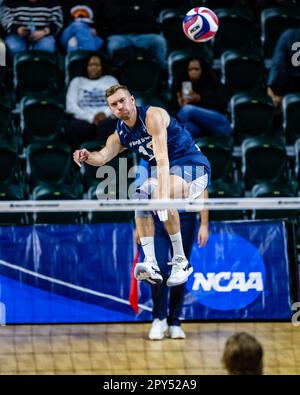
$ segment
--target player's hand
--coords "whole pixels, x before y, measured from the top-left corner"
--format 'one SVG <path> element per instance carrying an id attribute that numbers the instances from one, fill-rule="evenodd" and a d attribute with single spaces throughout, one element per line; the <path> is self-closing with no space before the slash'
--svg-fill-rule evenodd
<path id="1" fill-rule="evenodd" d="M 85 149 L 80 149 L 82 150 L 76 150 L 73 154 L 73 159 L 78 166 L 81 167 L 81 162 L 84 162 L 88 160 L 90 152 L 89 151 Z"/>
<path id="2" fill-rule="evenodd" d="M 201 225 L 198 232 L 197 241 L 199 247 L 203 247 L 205 246 L 207 242 L 209 237 L 209 233 L 208 226 L 206 225 Z"/>

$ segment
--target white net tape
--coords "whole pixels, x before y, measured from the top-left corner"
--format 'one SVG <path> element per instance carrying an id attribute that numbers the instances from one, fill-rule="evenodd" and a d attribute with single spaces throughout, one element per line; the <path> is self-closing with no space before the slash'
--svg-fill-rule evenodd
<path id="1" fill-rule="evenodd" d="M 272 210 L 291 210 L 300 209 L 300 197 L 287 198 L 221 198 L 201 199 L 191 200 L 193 199 L 147 200 L 112 199 L 104 200 L 50 200 L 38 201 L 34 200 L 14 201 L 4 201 L 0 202 L 0 212 L 4 213 L 21 212 L 78 212 L 101 211 L 134 211 L 135 209 L 142 210 L 173 209 L 179 209 L 189 211 L 199 211 L 203 209 L 212 210 Z"/>

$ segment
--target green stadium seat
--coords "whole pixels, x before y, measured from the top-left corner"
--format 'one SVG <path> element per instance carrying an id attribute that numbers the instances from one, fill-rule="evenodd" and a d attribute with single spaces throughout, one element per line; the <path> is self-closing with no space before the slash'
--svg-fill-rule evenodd
<path id="1" fill-rule="evenodd" d="M 233 141 L 230 137 L 216 136 L 212 137 L 203 137 L 195 139 L 196 143 L 203 153 L 206 155 L 210 162 L 211 166 L 211 177 L 212 181 L 220 180 L 227 181 L 232 181 L 232 163 Z"/>
<path id="2" fill-rule="evenodd" d="M 153 93 L 159 91 L 159 87 L 161 80 L 161 67 L 159 63 L 153 60 L 149 60 L 142 58 L 138 58 L 136 59 L 128 60 L 122 63 L 118 68 L 118 78 L 121 84 L 127 85 L 131 91 L 135 93 L 139 92 L 146 93 Z"/>
<path id="3" fill-rule="evenodd" d="M 274 107 L 270 98 L 264 95 L 256 95 L 245 93 L 241 93 L 236 95 L 231 98 L 229 107 L 230 109 L 232 128 L 233 126 L 235 140 L 237 144 L 240 144 L 244 139 L 249 137 L 266 136 L 273 137 Z"/>
<path id="4" fill-rule="evenodd" d="M 251 12 L 245 7 L 228 7 L 224 8 L 218 8 L 214 10 L 219 20 L 219 27 L 218 32 L 214 40 L 214 53 L 217 58 L 223 51 L 231 49 L 237 49 L 246 50 L 249 48 L 257 47 L 259 44 L 258 31 Z"/>
<path id="5" fill-rule="evenodd" d="M 257 137 L 255 138 L 249 138 L 244 140 L 241 145 L 242 153 L 242 169 L 244 176 L 246 187 L 247 188 L 251 189 L 255 184 L 263 182 L 284 182 L 287 178 L 287 160 L 286 147 L 282 140 L 278 138 L 262 137 Z"/>
<path id="6" fill-rule="evenodd" d="M 283 115 L 283 122 L 282 124 L 284 133 L 288 144 L 294 143 L 300 136 L 300 93 L 291 93 L 283 97 L 282 103 Z"/>
<path id="7" fill-rule="evenodd" d="M 58 68 L 56 55 L 43 51 L 25 51 L 15 55 L 13 62 L 14 74 L 14 85 L 18 98 L 20 98 L 27 94 L 37 93 L 41 92 L 45 93 L 53 91 L 58 87 Z"/>
<path id="8" fill-rule="evenodd" d="M 123 181 L 127 179 L 128 187 L 134 180 L 128 176 L 128 170 L 134 166 L 136 162 L 136 158 L 135 154 L 130 152 L 131 151 L 126 150 L 106 164 L 105 166 L 110 166 L 114 169 L 116 176 L 116 180 L 112 180 L 110 183 L 110 188 L 111 198 L 119 198 L 119 179 L 121 177 Z M 102 181 L 106 178 L 102 172 L 106 173 L 105 172 L 105 167 L 100 170 L 101 176 L 98 172 L 98 179 L 97 176 L 98 167 L 85 164 L 84 165 L 83 175 L 84 185 L 87 191 L 92 186 L 96 186 Z M 99 151 L 106 143 L 102 141 L 94 140 L 83 143 L 80 148 L 85 148 L 90 151 Z M 120 170 L 125 172 L 119 177 Z M 106 188 L 104 193 L 108 193 L 108 189 Z M 128 167 L 126 172 L 125 164 Z M 127 195 L 122 197 L 127 198 Z M 123 160 L 126 159 L 126 162 Z M 125 193 L 123 190 L 123 194 Z"/>
<path id="9" fill-rule="evenodd" d="M 107 211 L 108 212 L 102 211 L 93 211 L 89 213 L 89 222 L 92 223 L 100 223 L 105 222 L 103 223 L 112 222 L 130 222 L 134 220 L 134 212 L 132 211 L 117 212 Z M 88 198 L 92 200 L 98 199 L 102 199 L 102 195 L 101 197 L 102 192 L 101 188 L 100 188 L 95 185 L 89 189 L 88 194 Z"/>
<path id="10" fill-rule="evenodd" d="M 221 80 L 222 82 L 232 94 L 240 92 L 257 92 L 262 90 L 264 79 L 264 63 L 260 54 L 254 51 L 249 51 L 229 50 L 222 53 L 220 60 L 221 60 Z"/>
<path id="11" fill-rule="evenodd" d="M 21 160 L 19 157 L 17 141 L 15 139 L 9 140 L 5 140 L 1 139 L 0 142 L 0 184 L 16 184 L 21 181 L 22 175 L 21 164 Z"/>
<path id="12" fill-rule="evenodd" d="M 295 176 L 298 182 L 299 188 L 300 190 L 300 138 L 295 142 L 294 146 L 295 150 Z"/>
<path id="13" fill-rule="evenodd" d="M 52 186 L 54 185 L 39 185 L 35 187 L 32 193 L 32 200 L 63 200 L 82 199 L 82 189 L 79 187 L 60 185 Z M 81 212 L 39 212 L 34 214 L 34 222 L 40 224 L 77 224 L 82 223 L 83 218 Z"/>
<path id="14" fill-rule="evenodd" d="M 0 201 L 12 201 L 23 200 L 27 198 L 24 185 L 20 184 L 0 184 Z M 0 222 L 1 226 L 6 225 L 29 225 L 31 216 L 25 213 L 0 213 Z"/>
<path id="15" fill-rule="evenodd" d="M 25 144 L 35 142 L 49 142 L 62 140 L 62 133 L 64 118 L 64 105 L 59 101 L 54 98 L 43 96 L 44 97 L 36 96 L 24 96 L 20 103 L 20 110 L 21 120 L 20 124 L 22 133 L 24 138 Z"/>
<path id="16" fill-rule="evenodd" d="M 300 28 L 300 15 L 293 8 L 277 7 L 272 8 L 267 8 L 262 11 L 260 17 L 261 21 L 261 39 L 262 45 L 264 49 L 265 55 L 268 58 L 272 57 L 275 46 L 280 36 L 285 30 L 293 28 Z"/>
<path id="17" fill-rule="evenodd" d="M 39 143 L 30 143 L 26 149 L 27 169 L 27 173 L 31 187 L 40 184 L 67 185 L 71 185 L 74 180 L 74 175 L 71 149 L 67 144 L 56 142 L 51 144 Z"/>
<path id="18" fill-rule="evenodd" d="M 278 183 L 265 182 L 263 183 L 255 184 L 252 189 L 251 192 L 252 197 L 261 198 L 272 197 L 276 198 L 281 197 L 297 197 L 297 190 L 295 186 L 291 183 L 284 182 Z M 289 218 L 294 218 L 298 215 L 297 210 L 268 210 L 254 210 L 254 219 L 266 219 Z"/>
<path id="19" fill-rule="evenodd" d="M 243 183 L 236 183 L 226 182 L 222 180 L 212 181 L 208 188 L 209 198 L 240 198 L 244 197 Z M 245 212 L 242 210 L 209 210 L 209 220 L 212 221 L 240 220 L 245 218 Z"/>
<path id="20" fill-rule="evenodd" d="M 11 114 L 12 109 L 10 101 L 2 97 L 0 99 L 0 121 L 1 119 L 0 126 L 0 138 L 8 138 L 12 136 L 13 134 L 13 119 L 12 112 Z"/>
<path id="21" fill-rule="evenodd" d="M 158 21 L 160 32 L 165 38 L 167 42 L 168 48 L 169 53 L 175 50 L 181 49 L 192 48 L 196 49 L 199 44 L 192 41 L 187 38 L 183 32 L 182 27 L 182 21 L 185 14 L 189 9 L 184 8 L 171 8 L 163 9 L 159 14 Z"/>

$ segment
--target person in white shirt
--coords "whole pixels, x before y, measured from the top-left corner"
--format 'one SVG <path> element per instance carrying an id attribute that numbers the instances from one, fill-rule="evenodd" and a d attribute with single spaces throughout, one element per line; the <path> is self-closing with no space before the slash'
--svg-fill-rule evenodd
<path id="1" fill-rule="evenodd" d="M 110 75 L 105 75 L 103 65 L 103 61 L 99 55 L 92 56 L 88 59 L 87 66 L 87 77 L 76 77 L 72 79 L 67 90 L 66 101 L 66 112 L 72 115 L 72 118 L 68 124 L 65 133 L 67 142 L 72 148 L 76 149 L 85 141 L 99 139 L 105 141 L 109 135 L 115 131 L 117 121 L 111 112 L 106 102 L 105 91 L 111 86 L 118 83 L 117 79 Z"/>

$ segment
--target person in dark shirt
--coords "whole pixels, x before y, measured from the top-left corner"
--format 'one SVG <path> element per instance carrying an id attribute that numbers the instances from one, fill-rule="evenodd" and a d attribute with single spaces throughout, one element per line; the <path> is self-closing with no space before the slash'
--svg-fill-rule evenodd
<path id="1" fill-rule="evenodd" d="M 228 136 L 232 134 L 232 129 L 228 120 L 222 113 L 226 113 L 226 95 L 221 85 L 212 74 L 207 64 L 200 59 L 195 58 L 189 60 L 185 74 L 178 82 L 177 89 L 177 101 L 180 108 L 177 114 L 179 119 L 186 127 L 194 137 L 210 135 L 224 135 Z"/>
<path id="2" fill-rule="evenodd" d="M 275 48 L 271 65 L 267 85 L 267 93 L 272 99 L 274 105 L 277 111 L 281 112 L 281 104 L 283 96 L 289 93 L 300 92 L 300 28 L 295 29 L 289 29 L 281 34 Z"/>

